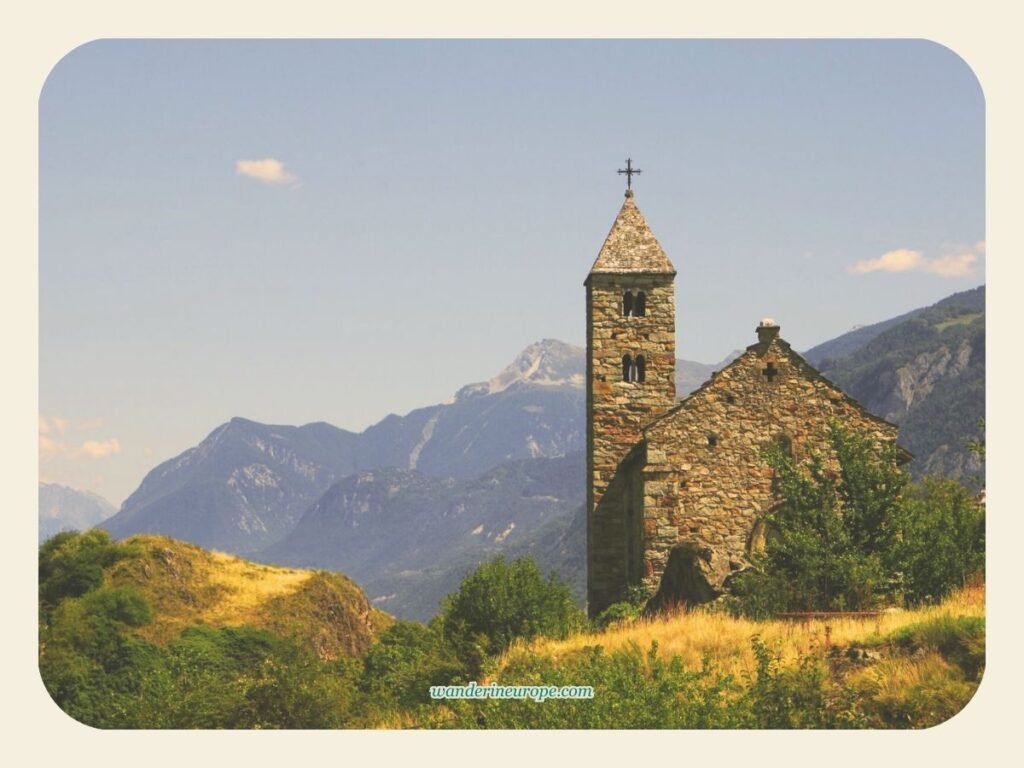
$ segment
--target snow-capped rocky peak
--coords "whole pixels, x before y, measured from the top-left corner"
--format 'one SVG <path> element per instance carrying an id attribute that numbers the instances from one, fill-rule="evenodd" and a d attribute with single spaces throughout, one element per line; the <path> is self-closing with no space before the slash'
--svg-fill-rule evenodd
<path id="1" fill-rule="evenodd" d="M 515 385 L 527 385 L 547 387 L 569 386 L 583 387 L 585 379 L 585 358 L 583 348 L 552 339 L 546 339 L 526 347 L 504 370 L 488 381 L 468 385 L 460 389 L 456 395 L 456 401 L 470 397 L 499 393 Z"/>

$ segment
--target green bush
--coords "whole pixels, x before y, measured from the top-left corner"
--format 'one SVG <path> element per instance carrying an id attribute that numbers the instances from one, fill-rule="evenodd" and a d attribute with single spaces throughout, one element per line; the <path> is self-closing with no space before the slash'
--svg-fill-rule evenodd
<path id="1" fill-rule="evenodd" d="M 829 429 L 829 443 L 838 460 L 838 474 L 819 453 L 811 456 L 807 466 L 800 465 L 778 445 L 766 451 L 765 458 L 775 471 L 776 492 L 783 502 L 767 516 L 769 532 L 764 553 L 754 558 L 757 569 L 734 579 L 734 605 L 747 615 L 764 616 L 787 610 L 861 610 L 870 608 L 891 592 L 893 584 L 892 554 L 898 534 L 897 522 L 901 501 L 910 480 L 897 466 L 895 446 L 877 445 L 834 424 Z"/>
<path id="2" fill-rule="evenodd" d="M 867 726 L 867 720 L 860 706 L 856 692 L 846 687 L 834 676 L 824 660 L 810 655 L 802 657 L 793 665 L 784 668 L 778 655 L 755 635 L 752 642 L 757 665 L 756 676 L 748 685 L 742 697 L 735 705 L 739 716 L 746 721 L 747 727 L 768 729 L 819 728 L 859 728 Z"/>
<path id="3" fill-rule="evenodd" d="M 599 614 L 593 621 L 593 629 L 601 630 L 614 624 L 623 623 L 629 623 L 635 621 L 641 617 L 651 596 L 651 591 L 648 587 L 635 585 L 629 588 L 627 592 L 627 599 L 623 601 L 614 603 Z"/>
<path id="4" fill-rule="evenodd" d="M 487 657 L 499 655 L 516 639 L 528 640 L 538 636 L 565 637 L 573 628 L 586 626 L 585 617 L 575 605 L 568 587 L 553 575 L 547 579 L 542 576 L 532 558 L 518 559 L 509 564 L 500 556 L 479 566 L 462 581 L 457 592 L 448 596 L 443 602 L 440 623 L 445 641 L 450 643 L 470 671 L 476 673 L 482 669 Z"/>
<path id="5" fill-rule="evenodd" d="M 445 702 L 454 714 L 454 719 L 431 725 L 460 728 L 529 728 L 638 729 L 743 727 L 729 701 L 737 691 L 731 678 L 718 674 L 708 660 L 701 669 L 686 669 L 679 656 L 667 661 L 661 659 L 655 642 L 646 652 L 635 646 L 608 654 L 599 646 L 591 646 L 558 663 L 547 657 L 518 657 L 502 670 L 501 685 L 593 686 L 595 695 L 589 699 L 547 699 L 542 704 L 529 699 L 484 699 Z"/>
<path id="6" fill-rule="evenodd" d="M 392 711 L 403 708 L 410 709 L 430 703 L 429 688 L 435 685 L 445 685 L 457 680 L 468 681 L 463 668 L 450 646 L 446 645 L 436 626 L 428 626 L 413 622 L 399 620 L 385 630 L 370 648 L 364 660 L 360 689 L 367 697 L 372 706 L 382 711 Z"/>
<path id="7" fill-rule="evenodd" d="M 91 591 L 80 597 L 63 599 L 52 611 L 51 620 L 40 629 L 40 672 L 45 685 L 55 702 L 69 715 L 89 725 L 112 728 L 159 727 L 159 714 L 167 700 L 167 676 L 160 650 L 151 644 L 130 634 L 127 629 L 149 623 L 153 610 L 137 591 L 128 587 L 107 587 Z"/>
<path id="8" fill-rule="evenodd" d="M 913 604 L 938 601 L 954 589 L 964 585 L 968 578 L 984 571 L 985 545 L 984 507 L 961 485 L 953 480 L 928 477 L 909 494 L 902 507 L 900 517 L 900 537 L 895 548 L 894 566 L 902 575 L 907 602 Z"/>
<path id="9" fill-rule="evenodd" d="M 45 610 L 57 604 L 61 599 L 80 596 L 102 584 L 103 569 L 134 552 L 131 547 L 114 543 L 107 532 L 99 529 L 92 529 L 83 533 L 72 531 L 58 533 L 43 543 L 39 551 L 39 592 L 41 608 Z"/>
<path id="10" fill-rule="evenodd" d="M 734 579 L 729 605 L 736 612 L 762 618 L 784 611 L 862 610 L 898 602 L 913 604 L 940 599 L 984 568 L 984 509 L 961 484 L 953 480 L 926 477 L 919 485 L 912 485 L 907 474 L 896 466 L 895 446 L 878 446 L 833 424 L 828 439 L 838 461 L 838 472 L 817 454 L 803 467 L 777 447 L 770 448 L 765 455 L 776 476 L 776 491 L 783 502 L 767 516 L 769 532 L 764 553 L 754 558 L 757 568 Z"/>

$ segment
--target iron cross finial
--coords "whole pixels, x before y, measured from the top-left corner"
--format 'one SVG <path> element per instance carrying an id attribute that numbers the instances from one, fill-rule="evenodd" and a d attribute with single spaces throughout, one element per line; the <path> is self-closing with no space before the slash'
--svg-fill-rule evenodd
<path id="1" fill-rule="evenodd" d="M 627 177 L 627 190 L 631 190 L 631 178 L 633 174 L 638 175 L 642 173 L 641 169 L 631 167 L 631 158 L 627 158 L 626 169 L 618 169 L 617 174 L 625 174 Z"/>

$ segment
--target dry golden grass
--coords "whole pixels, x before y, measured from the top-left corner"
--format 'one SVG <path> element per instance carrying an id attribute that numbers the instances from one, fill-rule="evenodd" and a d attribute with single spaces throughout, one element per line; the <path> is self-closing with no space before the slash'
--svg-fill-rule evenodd
<path id="1" fill-rule="evenodd" d="M 341 574 L 254 563 L 222 552 L 211 551 L 164 536 L 138 535 L 124 541 L 134 552 L 116 563 L 105 574 L 109 584 L 136 588 L 153 608 L 153 621 L 134 630 L 141 638 L 161 644 L 170 642 L 188 628 L 197 625 L 219 628 L 246 626 L 294 638 L 323 660 L 364 654 L 374 636 L 391 624 L 393 619 L 372 607 L 359 586 Z"/>
<path id="2" fill-rule="evenodd" d="M 195 624 L 218 626 L 237 626 L 245 624 L 259 624 L 259 611 L 269 600 L 294 593 L 314 575 L 312 571 L 257 564 L 223 553 L 204 550 L 196 546 L 162 536 L 142 535 L 129 538 L 127 543 L 140 547 L 144 553 L 142 557 L 123 561 L 112 568 L 109 578 L 113 583 L 129 583 L 139 588 L 155 609 L 155 622 L 138 629 L 140 635 L 154 641 L 164 642 L 178 635 L 185 627 Z"/>
<path id="3" fill-rule="evenodd" d="M 803 655 L 825 653 L 827 632 L 830 645 L 848 646 L 879 634 L 885 635 L 901 627 L 946 615 L 957 616 L 984 616 L 984 585 L 977 585 L 960 590 L 938 605 L 914 610 L 888 612 L 872 618 L 835 618 L 802 622 L 775 620 L 759 621 L 735 618 L 698 609 L 685 613 L 616 626 L 597 634 L 579 634 L 563 640 L 546 640 L 512 646 L 499 667 L 522 654 L 547 656 L 557 662 L 590 647 L 601 645 L 607 653 L 635 645 L 645 652 L 657 641 L 659 654 L 665 660 L 678 655 L 688 667 L 699 667 L 706 654 L 721 672 L 738 676 L 753 675 L 757 668 L 750 639 L 756 634 L 788 664 Z M 922 674 L 920 669 L 910 670 L 908 663 L 903 685 L 910 682 L 906 675 Z"/>
<path id="4" fill-rule="evenodd" d="M 852 673 L 849 679 L 851 683 L 870 683 L 876 687 L 876 697 L 880 699 L 892 699 L 905 697 L 907 690 L 915 686 L 929 685 L 935 679 L 949 679 L 951 666 L 938 652 L 925 652 L 912 659 L 906 656 L 884 659 L 872 666 Z"/>
<path id="5" fill-rule="evenodd" d="M 221 599 L 199 616 L 207 623 L 226 626 L 254 622 L 261 607 L 270 599 L 294 592 L 313 575 L 312 571 L 255 564 L 221 552 L 211 552 L 211 558 L 216 567 L 212 568 L 209 573 L 210 583 L 220 588 Z"/>

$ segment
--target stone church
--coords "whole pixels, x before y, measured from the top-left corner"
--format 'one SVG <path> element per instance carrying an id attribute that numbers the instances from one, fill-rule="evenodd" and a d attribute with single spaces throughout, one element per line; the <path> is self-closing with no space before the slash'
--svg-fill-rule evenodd
<path id="1" fill-rule="evenodd" d="M 675 269 L 638 208 L 629 189 L 623 205 L 585 281 L 587 310 L 587 606 L 592 617 L 626 596 L 630 586 L 647 586 L 660 602 L 704 602 L 724 592 L 729 576 L 749 566 L 749 556 L 763 536 L 763 516 L 779 501 L 773 494 L 772 471 L 763 460 L 762 451 L 772 440 L 781 443 L 798 458 L 812 451 L 827 451 L 826 430 L 833 419 L 878 441 L 895 441 L 898 427 L 873 415 L 819 373 L 781 338 L 779 325 L 763 319 L 756 329 L 757 341 L 688 397 L 675 401 Z"/>

